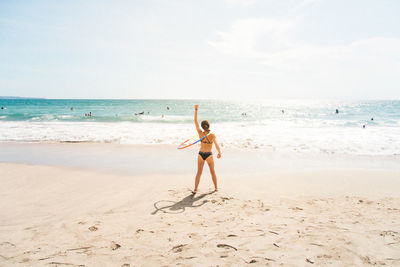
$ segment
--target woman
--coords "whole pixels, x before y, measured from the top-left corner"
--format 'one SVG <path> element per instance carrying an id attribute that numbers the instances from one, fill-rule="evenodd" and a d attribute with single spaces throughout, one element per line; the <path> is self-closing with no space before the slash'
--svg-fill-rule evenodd
<path id="1" fill-rule="evenodd" d="M 200 179 L 205 162 L 206 160 L 210 170 L 216 193 L 218 190 L 217 179 L 214 168 L 214 162 L 212 152 L 212 146 L 214 142 L 216 148 L 218 152 L 217 158 L 221 158 L 221 151 L 214 134 L 209 134 L 210 133 L 209 126 L 210 128 L 209 121 L 205 120 L 201 122 L 201 126 L 204 131 L 201 130 L 197 119 L 198 105 L 195 105 L 195 109 L 194 120 L 197 132 L 198 132 L 200 139 L 205 137 L 201 142 L 200 150 L 198 157 L 198 167 L 196 176 L 195 181 L 195 187 L 192 193 L 196 195 Z M 206 136 L 208 134 L 210 135 Z"/>

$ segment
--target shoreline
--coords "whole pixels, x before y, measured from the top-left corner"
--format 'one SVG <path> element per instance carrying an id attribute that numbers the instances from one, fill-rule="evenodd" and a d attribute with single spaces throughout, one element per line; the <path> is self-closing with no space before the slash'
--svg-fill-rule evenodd
<path id="1" fill-rule="evenodd" d="M 195 173 L 197 166 L 197 153 L 199 148 L 195 146 L 187 149 L 179 150 L 173 145 L 158 144 L 150 145 L 115 144 L 103 143 L 34 143 L 2 142 L 0 146 L 0 163 L 18 163 L 34 165 L 43 165 L 67 167 L 74 167 L 89 170 L 95 170 L 126 175 L 151 174 L 190 174 Z M 288 171 L 305 170 L 350 169 L 381 170 L 400 170 L 399 155 L 383 156 L 336 154 L 289 152 L 285 153 L 265 150 L 249 149 L 243 150 L 235 148 L 222 148 L 222 159 L 215 159 L 217 173 L 228 174 L 256 175 L 271 171 L 290 170 Z"/>

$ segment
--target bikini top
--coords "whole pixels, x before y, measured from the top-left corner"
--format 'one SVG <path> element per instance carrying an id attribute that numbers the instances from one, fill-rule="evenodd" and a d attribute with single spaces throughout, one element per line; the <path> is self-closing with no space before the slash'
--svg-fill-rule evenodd
<path id="1" fill-rule="evenodd" d="M 208 136 L 206 136 L 205 139 L 204 139 L 200 142 L 207 144 L 211 144 L 213 143 L 209 141 Z M 203 140 L 208 140 L 206 141 Z"/>

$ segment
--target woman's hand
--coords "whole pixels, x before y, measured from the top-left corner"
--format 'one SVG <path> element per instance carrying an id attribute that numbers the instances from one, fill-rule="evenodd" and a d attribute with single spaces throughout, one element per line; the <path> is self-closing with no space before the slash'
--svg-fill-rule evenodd
<path id="1" fill-rule="evenodd" d="M 198 104 L 194 106 L 195 110 L 198 110 L 199 105 Z"/>
<path id="2" fill-rule="evenodd" d="M 221 153 L 218 153 L 217 158 L 221 158 Z"/>

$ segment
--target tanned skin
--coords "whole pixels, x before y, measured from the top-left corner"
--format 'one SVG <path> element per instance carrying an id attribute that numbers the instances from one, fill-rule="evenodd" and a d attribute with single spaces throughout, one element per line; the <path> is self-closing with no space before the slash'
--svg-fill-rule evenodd
<path id="1" fill-rule="evenodd" d="M 194 195 L 197 191 L 204 165 L 206 160 L 209 167 L 216 193 L 218 191 L 217 178 L 214 167 L 213 155 L 211 155 L 205 160 L 198 154 L 198 166 L 197 173 L 195 179 L 195 187 L 193 191 Z M 215 148 L 218 150 L 217 158 L 221 158 L 221 152 L 220 147 L 216 139 L 215 134 L 211 134 L 207 136 L 207 138 L 211 144 L 201 143 L 200 152 L 211 152 L 213 144 L 215 144 Z M 202 138 L 210 132 L 208 131 L 202 131 L 199 125 L 197 117 L 198 109 L 199 105 L 195 105 L 194 121 L 195 123 L 196 129 L 200 138 Z"/>

